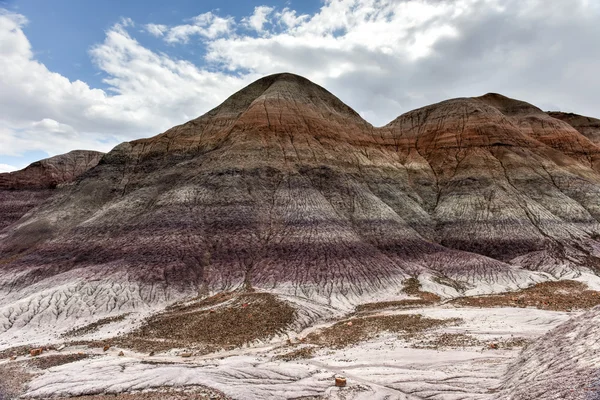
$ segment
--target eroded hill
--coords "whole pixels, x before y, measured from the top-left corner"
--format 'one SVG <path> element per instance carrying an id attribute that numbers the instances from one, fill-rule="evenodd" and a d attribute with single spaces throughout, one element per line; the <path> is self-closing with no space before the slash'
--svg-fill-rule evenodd
<path id="1" fill-rule="evenodd" d="M 398 295 L 404 281 L 412 277 L 420 279 L 425 290 L 446 297 L 513 290 L 553 278 L 568 278 L 594 281 L 599 266 L 600 224 L 598 156 L 600 147 L 573 126 L 529 104 L 496 94 L 450 100 L 405 113 L 384 127 L 375 128 L 332 94 L 298 75 L 278 74 L 258 80 L 203 116 L 150 138 L 120 144 L 74 182 L 52 193 L 52 198 L 37 207 L 3 230 L 0 242 L 0 293 L 5 299 L 0 310 L 0 330 L 9 331 L 30 324 L 64 320 L 83 315 L 105 316 L 165 304 L 190 295 L 206 295 L 233 289 L 261 289 L 344 309 L 356 304 L 384 300 Z M 81 165 L 90 166 L 94 157 Z"/>

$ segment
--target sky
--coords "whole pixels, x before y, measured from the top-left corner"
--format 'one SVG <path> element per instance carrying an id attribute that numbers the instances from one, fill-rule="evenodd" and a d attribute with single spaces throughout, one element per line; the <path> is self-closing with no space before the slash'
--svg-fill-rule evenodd
<path id="1" fill-rule="evenodd" d="M 74 0 L 0 0 L 0 172 L 17 170 L 34 161 L 76 149 L 108 151 L 121 142 L 152 136 L 206 113 L 236 91 L 262 76 L 279 72 L 293 72 L 327 88 L 374 125 L 382 126 L 407 111 L 450 98 L 478 96 L 492 91 L 535 104 L 545 110 L 562 110 L 600 118 L 600 0 L 291 0 L 287 1 L 129 0 L 78 1 Z"/>

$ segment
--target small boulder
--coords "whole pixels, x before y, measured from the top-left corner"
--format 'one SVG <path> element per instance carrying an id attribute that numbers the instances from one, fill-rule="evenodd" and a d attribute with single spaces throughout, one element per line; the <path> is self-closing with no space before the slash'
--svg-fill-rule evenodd
<path id="1" fill-rule="evenodd" d="M 192 355 L 192 353 L 181 353 L 180 356 L 184 358 L 190 358 Z"/>
<path id="2" fill-rule="evenodd" d="M 335 386 L 338 387 L 345 387 L 347 382 L 345 377 L 341 377 L 335 377 Z"/>
<path id="3" fill-rule="evenodd" d="M 153 352 L 152 350 L 149 354 L 150 357 L 154 356 L 155 354 L 154 350 Z"/>
<path id="4" fill-rule="evenodd" d="M 37 348 L 35 349 L 31 349 L 30 352 L 30 356 L 34 357 L 39 356 L 43 353 L 43 349 L 41 348 Z"/>
<path id="5" fill-rule="evenodd" d="M 120 351 L 118 355 L 120 357 L 124 356 L 124 352 L 122 351 Z"/>
<path id="6" fill-rule="evenodd" d="M 107 345 L 104 346 L 103 349 L 104 352 L 108 351 L 111 347 L 111 346 L 107 344 Z"/>

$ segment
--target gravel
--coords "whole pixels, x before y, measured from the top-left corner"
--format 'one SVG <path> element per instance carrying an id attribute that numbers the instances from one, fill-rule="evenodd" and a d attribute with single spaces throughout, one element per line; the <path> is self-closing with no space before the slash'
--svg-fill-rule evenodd
<path id="1" fill-rule="evenodd" d="M 431 329 L 452 324 L 460 323 L 461 319 L 439 319 L 427 318 L 420 315 L 404 314 L 394 315 L 378 316 L 355 318 L 339 322 L 329 327 L 310 334 L 305 338 L 306 342 L 325 346 L 338 349 L 350 346 L 372 338 L 385 331 L 394 333 L 415 334 Z"/>
<path id="2" fill-rule="evenodd" d="M 534 307 L 540 309 L 555 311 L 560 311 L 583 310 L 590 309 L 600 304 L 600 292 L 589 290 L 585 284 L 580 282 L 568 280 L 563 281 L 543 282 L 518 292 L 513 292 L 494 295 L 459 298 L 450 303 L 461 306 L 488 307 Z"/>

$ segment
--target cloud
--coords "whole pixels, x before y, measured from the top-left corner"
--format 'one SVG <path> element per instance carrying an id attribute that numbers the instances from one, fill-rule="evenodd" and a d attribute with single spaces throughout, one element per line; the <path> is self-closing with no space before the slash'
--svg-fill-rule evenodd
<path id="1" fill-rule="evenodd" d="M 18 170 L 18 168 L 7 164 L 0 164 L 0 173 L 11 172 Z"/>
<path id="2" fill-rule="evenodd" d="M 402 113 L 421 106 L 453 97 L 480 95 L 492 91 L 529 101 L 544 108 L 557 107 L 586 114 L 597 114 L 600 104 L 597 94 L 600 89 L 600 82 L 593 71 L 600 68 L 600 53 L 593 50 L 597 47 L 595 38 L 600 37 L 600 3 L 581 0 L 566 2 L 550 2 L 539 0 L 458 0 L 454 1 L 420 0 L 328 0 L 316 14 L 298 17 L 289 9 L 274 11 L 265 33 L 258 37 L 251 35 L 233 35 L 216 39 L 207 43 L 206 59 L 224 70 L 257 72 L 263 74 L 284 71 L 299 73 L 327 87 L 376 125 L 385 124 Z"/>
<path id="3" fill-rule="evenodd" d="M 143 27 L 146 32 L 172 45 L 182 46 L 189 42 L 203 47 L 204 58 L 194 62 L 177 59 L 143 46 L 134 37 L 134 20 L 123 19 L 106 31 L 104 42 L 91 45 L 90 58 L 105 77 L 106 90 L 96 89 L 81 81 L 73 81 L 50 70 L 36 58 L 23 29 L 27 19 L 19 14 L 0 12 L 0 163 L 2 154 L 18 155 L 26 151 L 42 150 L 55 155 L 78 147 L 107 150 L 121 141 L 150 136 L 202 114 L 251 81 L 265 74 L 286 71 L 300 74 L 326 87 L 375 125 L 381 125 L 414 108 L 453 97 L 479 95 L 493 91 L 531 102 L 546 109 L 551 107 L 598 117 L 600 106 L 600 82 L 597 78 L 600 62 L 596 38 L 600 37 L 600 3 L 587 0 L 552 2 L 541 0 L 328 0 L 313 14 L 301 14 L 291 8 L 257 6 L 251 15 L 237 19 L 209 11 L 170 27 L 159 20 Z"/>
<path id="4" fill-rule="evenodd" d="M 253 15 L 242 20 L 243 24 L 259 33 L 264 31 L 264 26 L 268 21 L 268 16 L 274 11 L 274 7 L 263 6 L 255 7 Z"/>
<path id="5" fill-rule="evenodd" d="M 42 150 L 51 155 L 63 153 L 76 148 L 94 149 L 107 151 L 122 141 L 153 135 L 202 114 L 248 83 L 256 76 L 240 77 L 200 69 L 185 60 L 174 60 L 163 54 L 157 54 L 142 46 L 127 33 L 128 19 L 118 23 L 108 30 L 104 42 L 92 47 L 90 54 L 93 61 L 108 77 L 104 80 L 110 87 L 109 91 L 91 88 L 82 81 L 71 81 L 59 74 L 50 71 L 35 58 L 22 28 L 27 21 L 20 15 L 4 13 L 0 15 L 0 94 L 0 163 L 2 155 L 16 156 L 32 150 Z"/>
<path id="6" fill-rule="evenodd" d="M 309 15 L 305 14 L 298 16 L 296 10 L 292 10 L 286 7 L 281 11 L 276 12 L 275 15 L 277 21 L 280 26 L 287 28 L 294 28 L 308 19 L 309 19 Z"/>
<path id="7" fill-rule="evenodd" d="M 152 35 L 156 37 L 164 36 L 165 32 L 167 32 L 169 28 L 165 25 L 159 24 L 146 24 L 145 27 L 146 31 Z"/>
<path id="8" fill-rule="evenodd" d="M 226 35 L 232 32 L 235 22 L 232 17 L 220 17 L 215 15 L 211 12 L 207 12 L 196 16 L 191 19 L 189 24 L 184 24 L 171 27 L 158 24 L 150 24 L 146 25 L 146 30 L 155 36 L 162 36 L 167 43 L 188 43 L 193 36 L 199 36 L 204 39 L 214 39 L 218 37 Z"/>

